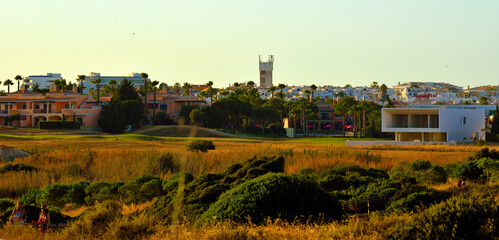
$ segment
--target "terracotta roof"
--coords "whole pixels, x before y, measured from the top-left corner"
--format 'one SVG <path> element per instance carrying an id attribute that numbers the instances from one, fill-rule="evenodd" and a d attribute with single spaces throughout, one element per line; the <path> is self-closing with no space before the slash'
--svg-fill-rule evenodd
<path id="1" fill-rule="evenodd" d="M 43 95 L 42 93 L 30 91 L 28 90 L 21 90 L 23 89 L 19 90 L 15 92 L 10 93 L 7 95 L 25 95 L 23 94 L 30 95 Z"/>

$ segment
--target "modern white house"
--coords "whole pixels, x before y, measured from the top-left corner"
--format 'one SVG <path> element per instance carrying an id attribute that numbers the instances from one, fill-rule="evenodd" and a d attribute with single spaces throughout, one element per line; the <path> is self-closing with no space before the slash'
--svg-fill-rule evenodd
<path id="1" fill-rule="evenodd" d="M 382 108 L 382 132 L 395 132 L 395 141 L 435 142 L 449 142 L 453 141 L 457 142 L 470 141 L 477 139 L 485 139 L 484 132 L 487 116 L 495 109 L 495 105 L 422 105 L 408 108 Z"/>

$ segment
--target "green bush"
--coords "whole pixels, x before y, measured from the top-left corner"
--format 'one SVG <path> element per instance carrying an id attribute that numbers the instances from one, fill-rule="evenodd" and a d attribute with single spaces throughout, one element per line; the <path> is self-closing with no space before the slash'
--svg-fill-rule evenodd
<path id="1" fill-rule="evenodd" d="M 80 129 L 81 123 L 77 121 L 63 121 L 57 120 L 59 121 L 40 121 L 38 124 L 39 128 L 42 129 Z"/>
<path id="2" fill-rule="evenodd" d="M 8 163 L 1 167 L 0 168 L 0 173 L 13 172 L 17 172 L 26 171 L 30 172 L 31 171 L 36 171 L 37 169 L 38 168 L 29 165 L 21 164 L 23 163 L 12 164 Z"/>
<path id="3" fill-rule="evenodd" d="M 240 184 L 270 172 L 284 172 L 284 157 L 256 157 L 256 156 L 241 164 L 239 163 L 232 165 L 224 172 L 213 174 L 206 174 L 192 180 L 192 175 L 187 173 L 180 173 L 168 180 L 163 182 L 163 189 L 166 195 L 160 197 L 154 201 L 149 212 L 162 221 L 180 220 L 184 218 L 189 221 L 195 221 L 197 217 L 205 211 L 212 203 L 216 202 L 220 195 L 224 192 Z"/>
<path id="4" fill-rule="evenodd" d="M 494 239 L 498 237 L 497 230 L 497 219 L 499 219 L 499 211 L 498 206 L 493 197 L 484 198 L 475 196 L 462 197 L 452 198 L 437 205 L 432 206 L 425 211 L 417 215 L 413 220 L 399 224 L 388 232 L 389 238 L 394 239 Z"/>
<path id="5" fill-rule="evenodd" d="M 119 188 L 125 184 L 121 181 L 109 182 L 103 182 L 94 182 L 89 185 L 85 188 L 85 195 L 86 193 L 85 202 L 86 204 L 91 205 L 95 204 L 97 202 L 102 202 L 108 200 L 119 200 L 121 196 L 119 192 Z"/>
<path id="6" fill-rule="evenodd" d="M 282 173 L 270 173 L 244 183 L 228 191 L 221 195 L 217 202 L 211 205 L 208 210 L 199 217 L 197 223 L 198 227 L 215 219 L 219 221 L 229 220 L 237 222 L 244 222 L 250 219 L 252 223 L 260 223 L 268 218 L 292 221 L 298 218 L 303 218 L 302 220 L 319 220 L 341 219 L 343 214 L 341 205 L 338 200 L 320 188 L 318 184 L 312 180 Z"/>
<path id="7" fill-rule="evenodd" d="M 398 182 L 405 178 L 410 177 L 415 178 L 418 183 L 430 185 L 441 183 L 446 183 L 448 179 L 447 173 L 443 167 L 437 165 L 430 162 L 426 160 L 417 160 L 411 163 L 406 162 L 402 162 L 397 165 L 390 170 L 389 173 L 391 179 Z"/>
<path id="8" fill-rule="evenodd" d="M 138 203 L 152 200 L 155 197 L 160 196 L 164 194 L 163 189 L 162 182 L 163 182 L 161 178 L 154 176 L 145 174 L 137 178 L 133 178 L 126 184 L 120 187 L 119 191 L 125 199 L 125 203 Z"/>
<path id="9" fill-rule="evenodd" d="M 482 177 L 484 173 L 484 169 L 479 166 L 478 165 L 476 161 L 470 161 L 462 164 L 458 166 L 455 170 L 454 175 L 460 178 L 480 183 L 483 183 L 485 179 Z"/>
<path id="10" fill-rule="evenodd" d="M 203 152 L 205 153 L 206 152 L 209 150 L 214 150 L 215 148 L 215 146 L 211 140 L 195 140 L 188 144 L 187 145 L 187 149 L 188 151 Z"/>
<path id="11" fill-rule="evenodd" d="M 44 192 L 44 191 L 39 189 L 35 189 L 31 188 L 33 189 L 28 189 L 28 191 L 20 197 L 20 199 L 18 200 L 23 202 L 25 206 L 28 205 L 30 205 L 40 207 L 43 203 L 42 204 L 42 199 Z"/>

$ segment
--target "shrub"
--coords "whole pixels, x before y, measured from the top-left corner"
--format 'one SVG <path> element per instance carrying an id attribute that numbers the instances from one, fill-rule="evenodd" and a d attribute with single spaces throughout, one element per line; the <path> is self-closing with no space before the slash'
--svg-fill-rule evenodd
<path id="1" fill-rule="evenodd" d="M 23 163 L 12 164 L 8 163 L 1 167 L 0 168 L 0 173 L 13 172 L 17 172 L 26 171 L 30 172 L 31 171 L 36 171 L 37 169 L 38 168 L 29 165 L 21 164 Z"/>
<path id="2" fill-rule="evenodd" d="M 482 198 L 475 195 L 470 197 L 464 197 L 452 198 L 447 201 L 431 207 L 418 215 L 411 221 L 398 225 L 389 231 L 390 238 L 397 239 L 493 239 L 497 236 L 497 219 L 499 219 L 499 210 L 497 204 L 492 197 Z"/>
<path id="3" fill-rule="evenodd" d="M 415 178 L 417 182 L 429 185 L 440 183 L 446 183 L 448 179 L 447 173 L 443 167 L 437 165 L 430 162 L 426 160 L 417 160 L 411 163 L 406 162 L 402 162 L 392 168 L 389 172 L 391 179 L 395 181 L 400 181 L 405 178 L 410 177 Z"/>
<path id="4" fill-rule="evenodd" d="M 479 167 L 476 161 L 470 161 L 462 164 L 458 166 L 455 170 L 454 175 L 460 178 L 476 182 L 483 182 L 484 180 L 482 177 L 484 170 L 483 168 Z"/>
<path id="5" fill-rule="evenodd" d="M 221 195 L 217 202 L 211 205 L 207 211 L 200 216 L 196 224 L 199 226 L 209 222 L 214 219 L 218 221 L 229 220 L 237 222 L 243 222 L 249 219 L 254 223 L 262 223 L 266 218 L 277 219 L 283 219 L 288 221 L 292 221 L 300 217 L 306 220 L 311 218 L 315 220 L 322 219 L 340 219 L 343 215 L 342 209 L 339 201 L 323 190 L 319 186 L 316 182 L 296 176 L 279 173 L 270 173 L 249 181 L 242 184 Z"/>
<path id="6" fill-rule="evenodd" d="M 270 172 L 284 172 L 284 157 L 256 157 L 256 156 L 240 164 L 235 164 L 229 167 L 225 172 L 214 174 L 206 174 L 192 180 L 192 175 L 187 173 L 180 173 L 168 180 L 163 182 L 163 189 L 167 195 L 160 197 L 154 201 L 149 212 L 162 221 L 166 221 L 179 220 L 184 218 L 189 221 L 195 221 L 197 217 L 205 211 L 212 204 L 217 201 L 220 195 L 226 191 L 240 184 Z M 183 181 L 184 184 L 179 184 Z"/>
<path id="7" fill-rule="evenodd" d="M 85 202 L 87 204 L 92 205 L 97 202 L 102 202 L 106 200 L 119 200 L 121 196 L 119 192 L 119 188 L 124 185 L 124 182 L 118 181 L 113 182 L 96 182 L 92 183 L 85 188 L 85 195 L 86 193 Z"/>
<path id="8" fill-rule="evenodd" d="M 81 123 L 77 121 L 63 121 L 57 120 L 59 121 L 41 121 L 38 123 L 40 129 L 80 129 L 80 127 Z"/>
<path id="9" fill-rule="evenodd" d="M 44 193 L 44 191 L 39 189 L 35 189 L 31 188 L 33 189 L 28 189 L 28 191 L 20 197 L 19 201 L 22 201 L 26 207 L 26 205 L 30 205 L 40 207 L 42 204 L 42 197 Z"/>
<path id="10" fill-rule="evenodd" d="M 171 119 L 165 111 L 157 111 L 154 121 L 154 124 L 157 125 L 171 125 L 173 124 L 173 120 L 171 120 Z"/>
<path id="11" fill-rule="evenodd" d="M 189 151 L 202 152 L 206 152 L 209 150 L 214 150 L 215 148 L 215 144 L 214 146 L 213 141 L 207 140 L 195 140 L 188 144 L 187 145 L 187 150 Z"/>
<path id="12" fill-rule="evenodd" d="M 120 187 L 119 191 L 121 192 L 125 199 L 125 203 L 138 203 L 152 200 L 153 198 L 164 194 L 163 189 L 162 183 L 162 179 L 158 177 L 150 175 L 145 174 L 137 178 L 133 178 L 126 184 Z"/>

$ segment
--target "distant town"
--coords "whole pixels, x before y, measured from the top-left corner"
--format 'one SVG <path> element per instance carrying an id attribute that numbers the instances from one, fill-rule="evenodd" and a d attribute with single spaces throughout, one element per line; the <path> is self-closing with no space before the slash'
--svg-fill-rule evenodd
<path id="1" fill-rule="evenodd" d="M 243 100 L 253 106 L 251 111 L 236 114 L 226 120 L 226 124 L 219 127 L 240 128 L 244 123 L 247 130 L 250 122 L 256 126 L 261 126 L 263 135 L 265 124 L 279 123 L 286 131 L 287 136 L 295 137 L 297 133 L 307 135 L 313 133 L 343 134 L 347 131 L 355 136 L 366 136 L 369 127 L 373 131 L 393 133 L 396 141 L 444 142 L 455 141 L 470 141 L 484 138 L 485 132 L 499 99 L 499 85 L 466 87 L 440 82 L 404 82 L 390 87 L 382 83 L 373 82 L 366 86 L 335 86 L 331 85 L 317 86 L 313 84 L 300 86 L 291 86 L 275 82 L 273 78 L 274 55 L 269 55 L 266 60 L 259 56 L 259 84 L 252 81 L 235 83 L 223 88 L 213 88 L 213 82 L 201 83 L 178 83 L 170 84 L 151 81 L 147 73 L 132 73 L 121 76 L 110 76 L 95 72 L 76 76 L 68 80 L 59 73 L 49 73 L 42 75 L 15 76 L 13 80 L 8 79 L 2 82 L 8 88 L 0 97 L 0 121 L 3 125 L 36 126 L 42 121 L 57 121 L 69 119 L 78 122 L 88 131 L 101 131 L 100 116 L 104 106 L 110 103 L 118 88 L 124 81 L 134 87 L 145 107 L 144 123 L 175 124 L 196 121 L 189 118 L 192 110 L 204 108 L 230 96 L 246 95 Z M 366 110 L 359 110 L 351 104 L 343 108 L 336 106 L 344 98 L 370 103 L 372 107 L 360 106 L 375 111 L 374 106 L 380 109 L 384 106 L 382 113 L 377 109 L 379 117 L 365 118 Z M 443 108 L 450 110 L 462 105 L 455 116 L 460 118 L 460 123 L 444 123 L 445 113 L 434 110 Z M 292 108 L 300 108 L 283 103 L 305 101 L 313 104 L 299 114 L 293 114 Z M 252 117 L 261 113 L 269 115 L 276 113 L 280 118 Z M 267 113 L 259 108 L 269 106 L 273 110 Z M 200 121 L 209 126 L 211 121 L 205 118 Z M 247 120 L 241 121 L 239 114 L 247 115 Z M 163 116 L 162 120 L 157 120 L 156 112 Z M 377 123 L 376 118 L 382 118 L 382 123 Z M 223 110 L 227 116 L 233 113 Z M 278 98 L 280 103 L 270 101 Z M 261 99 L 255 103 L 254 97 Z M 257 124 L 257 118 L 263 119 Z M 477 108 L 469 105 L 483 106 Z M 288 108 L 285 112 L 282 107 Z M 205 111 L 203 116 L 210 112 Z M 212 127 L 218 126 L 212 123 Z"/>

